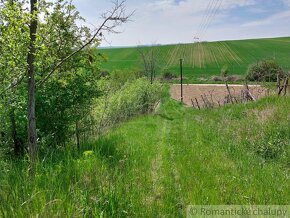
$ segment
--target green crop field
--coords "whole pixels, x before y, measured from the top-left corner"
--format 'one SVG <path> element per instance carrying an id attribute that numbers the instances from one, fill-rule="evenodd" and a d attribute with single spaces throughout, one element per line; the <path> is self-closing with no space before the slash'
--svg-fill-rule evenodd
<path id="1" fill-rule="evenodd" d="M 133 48 L 121 48 L 101 49 L 101 53 L 107 57 L 107 62 L 102 65 L 102 68 L 106 70 L 142 70 L 144 65 L 140 54 L 138 50 L 142 50 L 145 54 L 153 51 L 154 57 L 157 63 L 157 73 L 163 72 L 164 70 L 168 70 L 173 73 L 179 73 L 179 62 L 180 58 L 184 59 L 184 68 L 185 76 L 189 78 L 196 78 L 204 76 L 219 75 L 221 68 L 226 64 L 230 70 L 231 74 L 242 75 L 245 73 L 249 65 L 260 60 L 269 59 L 274 59 L 287 71 L 290 67 L 290 37 L 285 38 L 257 39 L 233 41 L 207 42 L 188 44 L 167 45 L 161 46 Z"/>

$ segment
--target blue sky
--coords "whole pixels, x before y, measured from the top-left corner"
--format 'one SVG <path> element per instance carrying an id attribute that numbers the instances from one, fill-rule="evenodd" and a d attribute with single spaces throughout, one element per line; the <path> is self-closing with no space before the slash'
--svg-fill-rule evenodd
<path id="1" fill-rule="evenodd" d="M 106 34 L 106 41 L 102 41 L 102 46 L 133 46 L 143 44 L 163 44 L 193 42 L 195 37 L 200 39 L 209 41 L 235 39 L 260 38 L 282 36 L 290 36 L 290 0 L 144 0 L 140 1 L 134 0 L 127 0 L 126 3 L 128 12 L 135 10 L 132 21 L 117 29 L 123 33 L 119 34 Z M 100 21 L 100 14 L 112 7 L 111 1 L 105 0 L 74 0 L 74 4 L 76 5 L 82 16 L 86 19 L 88 24 L 96 26 Z"/>

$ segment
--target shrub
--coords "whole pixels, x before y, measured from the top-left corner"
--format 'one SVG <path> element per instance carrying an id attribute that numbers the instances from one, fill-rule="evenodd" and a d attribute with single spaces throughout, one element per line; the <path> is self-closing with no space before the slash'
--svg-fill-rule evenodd
<path id="1" fill-rule="evenodd" d="M 257 81 L 261 82 L 264 81 L 273 82 L 277 80 L 277 76 L 278 74 L 281 78 L 282 77 L 285 75 L 282 68 L 273 60 L 265 60 L 256 63 L 249 66 L 246 77 L 247 80 L 252 81 Z"/>
<path id="2" fill-rule="evenodd" d="M 142 71 L 138 71 L 120 70 L 115 70 L 110 73 L 111 82 L 111 87 L 113 86 L 115 89 L 116 90 L 120 89 L 126 82 L 135 80 L 139 78 L 144 77 L 145 73 Z"/>
<path id="3" fill-rule="evenodd" d="M 102 70 L 101 72 L 100 70 L 100 75 L 98 76 L 103 77 L 107 77 L 111 74 L 106 70 Z"/>
<path id="4" fill-rule="evenodd" d="M 136 78 L 139 78 L 146 77 L 146 72 L 141 70 L 137 70 L 132 72 L 134 73 Z"/>
<path id="5" fill-rule="evenodd" d="M 168 80 L 174 79 L 178 77 L 173 73 L 169 71 L 164 71 L 162 75 L 162 78 Z"/>
<path id="6" fill-rule="evenodd" d="M 160 83 L 156 82 L 152 84 L 145 78 L 141 78 L 133 81 L 128 81 L 122 88 L 117 91 L 115 91 L 104 98 L 99 98 L 96 103 L 97 107 L 96 106 L 94 116 L 98 125 L 99 133 L 121 122 L 139 114 L 142 114 L 150 112 L 153 110 L 156 104 L 161 98 L 162 87 Z"/>
<path id="7" fill-rule="evenodd" d="M 36 101 L 38 106 L 37 108 L 38 130 L 38 136 L 40 140 L 40 145 L 46 146 L 49 145 L 53 146 L 66 145 L 71 139 L 73 134 L 75 133 L 74 126 L 78 125 L 90 111 L 91 106 L 93 103 L 95 98 L 99 97 L 101 94 L 97 85 L 96 77 L 98 76 L 98 72 L 96 72 L 85 70 L 81 70 L 75 73 L 73 72 L 68 72 L 59 79 L 52 78 L 42 89 L 38 90 Z"/>

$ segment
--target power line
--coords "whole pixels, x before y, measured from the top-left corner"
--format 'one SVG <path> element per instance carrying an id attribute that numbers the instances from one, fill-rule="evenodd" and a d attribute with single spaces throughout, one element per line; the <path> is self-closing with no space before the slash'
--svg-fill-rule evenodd
<path id="1" fill-rule="evenodd" d="M 205 25 L 203 30 L 202 31 L 200 35 L 201 38 L 204 38 L 206 33 L 207 33 L 207 31 L 209 27 L 212 23 L 217 14 L 220 9 L 222 5 L 223 0 L 217 0 L 212 11 L 212 12 L 208 18 L 208 19 Z"/>
<path id="2" fill-rule="evenodd" d="M 219 0 L 210 0 L 209 4 L 208 5 L 204 15 L 200 24 L 199 27 L 197 34 L 197 38 L 200 39 L 201 34 L 209 21 L 210 17 L 212 17 L 212 15 L 214 12 L 217 6 L 217 4 Z"/>
<path id="3" fill-rule="evenodd" d="M 211 11 L 212 5 L 213 7 L 214 0 L 210 0 L 208 4 L 204 14 L 203 15 L 202 19 L 197 30 L 196 35 L 195 37 L 198 38 L 198 36 L 204 25 L 205 21 L 206 21 L 210 11 Z"/>

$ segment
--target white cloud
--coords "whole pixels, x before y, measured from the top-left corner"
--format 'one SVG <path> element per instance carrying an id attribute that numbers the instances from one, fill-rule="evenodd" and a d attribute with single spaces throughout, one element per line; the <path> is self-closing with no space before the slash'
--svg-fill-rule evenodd
<path id="1" fill-rule="evenodd" d="M 256 1 L 254 0 L 224 0 L 223 4 L 226 9 L 238 7 L 243 7 L 253 5 L 257 4 L 256 3 Z"/>
<path id="2" fill-rule="evenodd" d="M 253 27 L 269 25 L 277 23 L 278 21 L 282 21 L 290 18 L 290 10 L 284 12 L 278 13 L 269 17 L 265 19 L 251 22 L 246 23 L 241 26 L 245 27 Z"/>
<path id="3" fill-rule="evenodd" d="M 131 0 L 127 0 L 127 7 L 128 11 L 137 10 L 133 18 L 133 22 L 129 22 L 119 29 L 124 33 L 117 35 L 107 35 L 108 41 L 115 45 L 130 45 L 158 43 L 168 43 L 191 42 L 194 36 L 198 31 L 203 19 L 210 0 L 145 0 L 141 1 Z M 272 34 L 272 30 L 275 25 L 276 33 L 290 35 L 290 30 L 286 29 L 287 23 L 288 13 L 282 11 L 263 20 L 255 20 L 245 23 L 245 20 L 249 20 L 252 18 L 244 17 L 240 12 L 237 16 L 233 11 L 238 12 L 241 8 L 245 8 L 252 13 L 261 13 L 266 9 L 261 6 L 261 0 L 217 0 L 222 2 L 221 8 L 212 21 L 212 25 L 209 26 L 208 31 L 203 40 L 211 40 L 236 38 L 268 37 Z M 75 0 L 78 8 L 84 16 L 90 23 L 97 24 L 99 15 L 111 6 L 107 0 Z M 280 1 L 290 6 L 290 0 L 266 0 L 275 2 Z M 104 46 L 108 45 L 105 41 L 101 44 Z M 279 25 L 274 24 L 279 20 Z M 282 29 L 282 24 L 285 27 Z"/>

